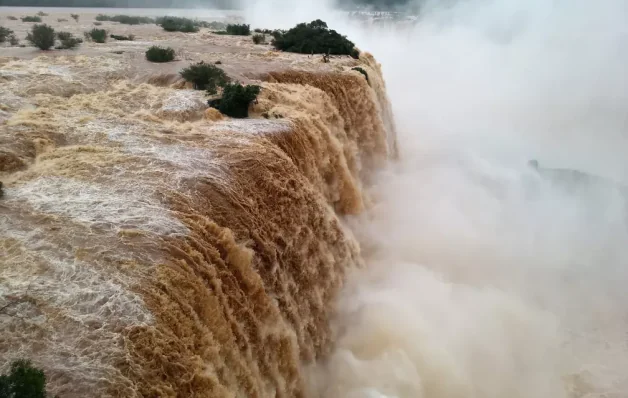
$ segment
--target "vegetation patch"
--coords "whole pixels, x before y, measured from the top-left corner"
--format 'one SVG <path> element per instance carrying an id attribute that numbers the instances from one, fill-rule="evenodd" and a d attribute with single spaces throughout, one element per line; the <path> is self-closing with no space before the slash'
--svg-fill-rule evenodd
<path id="1" fill-rule="evenodd" d="M 59 18 L 58 17 L 57 22 L 67 22 L 68 20 L 64 18 Z"/>
<path id="2" fill-rule="evenodd" d="M 14 35 L 14 32 L 10 29 L 0 26 L 0 43 L 4 43 L 5 42 L 9 39 L 11 35 Z"/>
<path id="3" fill-rule="evenodd" d="M 48 16 L 48 14 L 42 11 L 40 11 L 36 14 L 41 17 L 46 16 Z"/>
<path id="4" fill-rule="evenodd" d="M 12 362 L 9 373 L 5 375 L 0 375 L 0 397 L 15 398 L 46 398 L 46 376 L 42 370 L 32 366 L 31 361 L 21 359 Z"/>
<path id="5" fill-rule="evenodd" d="M 21 18 L 22 22 L 33 22 L 37 23 L 42 22 L 42 20 L 40 16 L 27 16 Z"/>
<path id="6" fill-rule="evenodd" d="M 56 34 L 59 41 L 60 41 L 60 45 L 55 48 L 57 49 L 73 49 L 83 42 L 83 40 L 79 38 L 75 37 L 69 32 L 59 32 Z"/>
<path id="7" fill-rule="evenodd" d="M 199 31 L 199 22 L 186 18 L 165 16 L 167 17 L 160 17 L 155 22 L 165 30 L 169 32 L 180 32 L 191 33 Z"/>
<path id="8" fill-rule="evenodd" d="M 180 72 L 180 74 L 185 80 L 194 84 L 194 88 L 198 90 L 206 90 L 211 94 L 217 94 L 217 87 L 223 87 L 231 80 L 222 69 L 214 65 L 208 64 L 202 61 L 198 63 L 191 65 Z"/>
<path id="9" fill-rule="evenodd" d="M 31 31 L 27 34 L 26 40 L 36 47 L 42 50 L 48 50 L 55 45 L 55 32 L 53 28 L 45 24 L 37 24 L 32 26 Z"/>
<path id="10" fill-rule="evenodd" d="M 359 52 L 355 47 L 354 43 L 334 30 L 329 29 L 326 23 L 320 20 L 316 20 L 309 23 L 302 23 L 287 31 L 275 31 L 273 34 L 274 38 L 272 44 L 276 49 L 288 52 L 307 54 L 349 55 L 357 59 L 359 56 Z"/>
<path id="11" fill-rule="evenodd" d="M 367 73 L 363 68 L 359 67 L 355 67 L 351 69 L 355 71 L 356 71 L 362 74 L 366 78 L 367 82 L 369 82 L 369 78 Z"/>
<path id="12" fill-rule="evenodd" d="M 92 41 L 96 43 L 105 43 L 107 39 L 107 32 L 105 29 L 101 29 L 93 28 L 92 30 L 85 32 L 84 33 L 85 38 L 90 41 Z"/>
<path id="13" fill-rule="evenodd" d="M 135 36 L 131 34 L 128 36 L 118 35 L 112 34 L 111 33 L 110 38 L 120 41 L 133 41 L 135 37 Z"/>
<path id="14" fill-rule="evenodd" d="M 148 61 L 153 62 L 160 63 L 173 61 L 175 57 L 175 50 L 169 47 L 164 48 L 157 46 L 152 46 L 146 51 L 145 56 Z"/>
<path id="15" fill-rule="evenodd" d="M 19 19 L 18 18 L 14 16 L 8 16 L 7 19 L 15 21 Z"/>
<path id="16" fill-rule="evenodd" d="M 81 17 L 77 14 L 71 14 L 71 17 L 77 22 L 79 21 L 79 17 Z"/>
<path id="17" fill-rule="evenodd" d="M 104 21 L 117 22 L 123 24 L 133 25 L 146 24 L 151 24 L 156 22 L 153 18 L 139 16 L 119 15 L 111 16 L 102 14 L 98 14 L 95 19 L 98 21 Z"/>
<path id="18" fill-rule="evenodd" d="M 266 38 L 265 34 L 254 34 L 252 37 L 254 44 L 265 44 L 266 42 Z"/>
<path id="19" fill-rule="evenodd" d="M 248 112 L 251 102 L 255 101 L 260 92 L 261 88 L 256 85 L 248 85 L 244 86 L 239 83 L 229 83 L 223 88 L 222 98 L 208 101 L 209 106 L 219 110 L 223 114 L 235 118 L 244 118 L 248 117 Z"/>
<path id="20" fill-rule="evenodd" d="M 226 30 L 227 34 L 232 35 L 248 36 L 251 32 L 250 27 L 250 25 L 246 24 L 229 24 L 226 26 Z"/>

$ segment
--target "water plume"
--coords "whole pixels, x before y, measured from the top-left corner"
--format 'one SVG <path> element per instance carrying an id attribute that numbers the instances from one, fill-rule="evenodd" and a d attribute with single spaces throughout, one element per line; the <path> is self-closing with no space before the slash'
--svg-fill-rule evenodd
<path id="1" fill-rule="evenodd" d="M 627 213 L 625 144 L 626 80 L 622 77 L 628 60 L 620 50 L 626 47 L 626 32 L 620 17 L 626 11 L 623 2 L 609 1 L 601 5 L 582 2 L 467 1 L 442 6 L 429 1 L 415 26 L 369 28 L 367 32 L 347 23 L 350 37 L 381 60 L 398 127 L 400 160 L 376 178 L 368 190 L 374 206 L 348 223 L 360 242 L 366 270 L 353 273 L 339 301 L 333 325 L 335 348 L 331 356 L 311 369 L 312 395 L 323 397 L 580 397 L 625 396 L 628 390 L 626 338 L 626 261 Z M 574 178 L 573 169 L 594 175 L 590 178 Z M 529 159 L 539 159 L 540 170 L 528 167 Z"/>

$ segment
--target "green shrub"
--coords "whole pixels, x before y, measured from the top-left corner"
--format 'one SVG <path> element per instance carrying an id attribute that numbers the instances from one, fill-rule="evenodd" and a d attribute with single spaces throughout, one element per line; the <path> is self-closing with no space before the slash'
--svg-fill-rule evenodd
<path id="1" fill-rule="evenodd" d="M 73 49 L 83 42 L 83 40 L 79 38 L 75 37 L 69 32 L 57 32 L 57 39 L 62 43 L 55 48 L 59 49 Z"/>
<path id="2" fill-rule="evenodd" d="M 111 34 L 110 37 L 116 40 L 121 41 L 133 41 L 135 37 L 135 36 L 131 34 L 128 36 L 119 35 Z"/>
<path id="3" fill-rule="evenodd" d="M 101 26 L 102 24 L 102 22 L 94 22 L 93 24 L 96 26 Z"/>
<path id="4" fill-rule="evenodd" d="M 202 61 L 201 62 L 191 65 L 180 72 L 181 75 L 185 80 L 194 84 L 194 88 L 200 90 L 206 90 L 211 94 L 215 94 L 218 87 L 224 87 L 230 80 L 229 78 L 223 70 L 213 65 L 207 64 Z"/>
<path id="5" fill-rule="evenodd" d="M 147 17 L 136 16 L 122 15 L 108 16 L 110 15 L 98 14 L 95 19 L 98 21 L 106 21 L 117 22 L 123 24 L 135 25 L 142 24 L 150 24 L 155 22 L 155 20 L 151 18 Z"/>
<path id="6" fill-rule="evenodd" d="M 81 17 L 77 14 L 71 14 L 71 17 L 77 22 L 79 21 L 79 17 Z"/>
<path id="7" fill-rule="evenodd" d="M 250 25 L 246 24 L 228 24 L 226 27 L 226 32 L 230 35 L 237 35 L 246 36 L 250 35 Z"/>
<path id="8" fill-rule="evenodd" d="M 70 32 L 66 32 L 62 31 L 61 32 L 57 32 L 56 35 L 57 39 L 61 41 L 62 40 L 66 40 L 72 37 L 72 35 Z"/>
<path id="9" fill-rule="evenodd" d="M 43 50 L 47 50 L 54 46 L 55 40 L 55 32 L 53 28 L 45 24 L 36 24 L 31 28 L 31 32 L 27 36 L 26 40 L 35 46 Z"/>
<path id="10" fill-rule="evenodd" d="M 15 46 L 19 45 L 19 40 L 15 35 L 13 32 L 9 37 L 9 44 L 10 42 L 11 46 Z"/>
<path id="11" fill-rule="evenodd" d="M 22 22 L 33 22 L 37 23 L 42 22 L 42 21 L 41 17 L 37 16 L 27 16 L 21 18 Z"/>
<path id="12" fill-rule="evenodd" d="M 315 20 L 308 24 L 302 23 L 287 31 L 274 31 L 272 44 L 276 49 L 289 52 L 308 54 L 312 53 L 319 54 L 344 55 L 350 55 L 355 58 L 359 57 L 359 52 L 355 49 L 355 45 L 344 36 L 341 35 L 334 30 L 330 30 L 325 22 L 319 20 Z"/>
<path id="13" fill-rule="evenodd" d="M 164 62 L 169 62 L 175 59 L 175 50 L 169 47 L 164 48 L 157 46 L 152 46 L 146 51 L 145 55 L 147 60 L 151 62 L 161 63 Z"/>
<path id="14" fill-rule="evenodd" d="M 105 43 L 107 39 L 107 31 L 104 29 L 100 29 L 94 28 L 88 32 L 84 32 L 84 35 L 86 39 L 97 43 Z"/>
<path id="15" fill-rule="evenodd" d="M 5 42 L 9 39 L 11 35 L 14 35 L 14 32 L 10 29 L 0 26 L 0 43 L 4 43 Z"/>
<path id="16" fill-rule="evenodd" d="M 253 39 L 254 44 L 264 44 L 266 41 L 266 36 L 263 34 L 256 34 L 252 36 L 252 41 Z"/>
<path id="17" fill-rule="evenodd" d="M 18 18 L 14 16 L 8 16 L 7 19 L 14 21 L 18 20 Z"/>
<path id="18" fill-rule="evenodd" d="M 159 25 L 165 30 L 171 32 L 175 32 L 175 31 L 188 33 L 193 32 L 198 32 L 199 28 L 197 22 L 187 18 L 175 17 L 166 16 L 166 17 L 157 18 L 156 23 Z"/>
<path id="19" fill-rule="evenodd" d="M 362 74 L 366 78 L 367 82 L 369 82 L 369 78 L 367 73 L 363 68 L 359 67 L 355 67 L 351 69 L 355 71 L 356 71 Z"/>
<path id="20" fill-rule="evenodd" d="M 49 15 L 43 12 L 44 11 L 40 11 L 36 14 L 41 17 L 46 16 L 47 16 Z"/>
<path id="21" fill-rule="evenodd" d="M 68 20 L 64 18 L 58 18 L 57 21 L 61 23 L 62 22 L 67 22 Z"/>
<path id="22" fill-rule="evenodd" d="M 249 85 L 243 86 L 239 83 L 230 83 L 225 86 L 223 90 L 222 98 L 208 101 L 209 106 L 216 108 L 223 114 L 235 118 L 244 118 L 248 117 L 248 111 L 250 103 L 255 100 L 260 92 L 260 87 L 255 85 Z"/>
<path id="23" fill-rule="evenodd" d="M 9 374 L 0 376 L 0 397 L 15 398 L 46 398 L 46 378 L 44 372 L 40 369 L 33 367 L 29 360 L 20 359 L 12 362 Z"/>

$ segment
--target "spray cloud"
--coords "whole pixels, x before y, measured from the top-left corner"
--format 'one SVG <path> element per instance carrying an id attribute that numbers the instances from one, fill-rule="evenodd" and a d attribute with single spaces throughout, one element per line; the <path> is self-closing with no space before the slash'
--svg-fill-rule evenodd
<path id="1" fill-rule="evenodd" d="M 361 26 L 318 4 L 299 2 L 296 11 L 277 0 L 252 2 L 250 23 L 284 27 L 320 17 L 381 61 L 398 124 L 401 161 L 383 172 L 371 189 L 375 208 L 349 222 L 360 240 L 368 267 L 353 274 L 339 300 L 335 324 L 337 343 L 331 358 L 311 371 L 314 392 L 325 397 L 541 397 L 624 396 L 628 394 L 626 332 L 626 208 L 625 193 L 616 183 L 628 180 L 628 162 L 625 158 L 628 93 L 625 16 L 626 4 L 620 1 L 505 1 L 425 2 L 417 24 L 393 27 Z M 558 185 L 526 165 L 534 157 L 542 166 L 574 169 L 604 177 L 587 182 Z M 570 174 L 558 173 L 559 182 Z"/>

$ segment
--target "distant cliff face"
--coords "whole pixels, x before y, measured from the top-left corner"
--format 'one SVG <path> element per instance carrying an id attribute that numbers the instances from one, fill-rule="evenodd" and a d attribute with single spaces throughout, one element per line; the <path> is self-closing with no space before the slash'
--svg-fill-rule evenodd
<path id="1" fill-rule="evenodd" d="M 96 60 L 85 56 L 25 61 L 4 59 L 0 65 L 5 95 L 4 124 L 0 125 L 0 163 L 5 195 L 0 204 L 0 273 L 3 296 L 15 302 L 0 318 L 3 331 L 0 358 L 4 362 L 18 356 L 29 357 L 46 371 L 52 392 L 64 397 L 104 396 L 297 397 L 306 395 L 301 367 L 327 354 L 331 344 L 329 321 L 333 301 L 347 270 L 361 265 L 360 248 L 341 220 L 342 215 L 359 213 L 370 203 L 363 189 L 370 173 L 396 154 L 394 125 L 379 67 L 367 53 L 359 61 L 348 61 L 366 70 L 369 81 L 348 66 L 338 66 L 335 71 L 284 71 L 267 73 L 260 96 L 248 120 L 229 120 L 206 108 L 201 92 L 150 85 L 114 77 L 97 87 L 91 77 L 72 72 L 83 65 L 90 71 Z M 96 63 L 115 74 L 120 66 L 103 58 Z"/>

